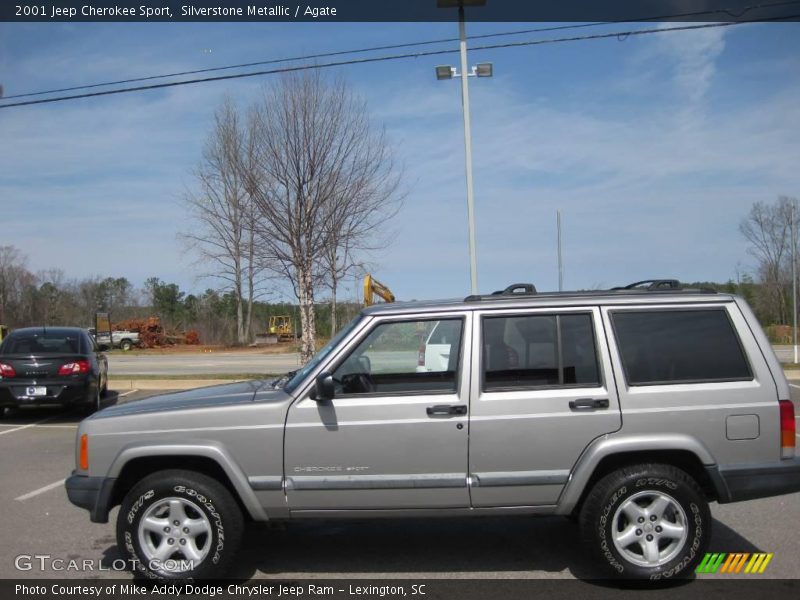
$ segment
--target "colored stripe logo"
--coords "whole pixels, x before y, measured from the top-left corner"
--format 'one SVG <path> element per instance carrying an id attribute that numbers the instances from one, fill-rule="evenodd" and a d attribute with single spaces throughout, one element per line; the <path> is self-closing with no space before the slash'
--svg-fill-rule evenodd
<path id="1" fill-rule="evenodd" d="M 703 559 L 697 568 L 695 573 L 704 574 L 737 574 L 741 573 L 748 574 L 762 574 L 773 557 L 773 553 L 706 553 Z"/>

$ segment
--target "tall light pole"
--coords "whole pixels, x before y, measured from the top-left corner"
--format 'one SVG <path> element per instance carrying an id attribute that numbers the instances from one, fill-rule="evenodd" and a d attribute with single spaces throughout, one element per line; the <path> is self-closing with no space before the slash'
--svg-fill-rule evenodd
<path id="1" fill-rule="evenodd" d="M 469 239 L 471 294 L 478 294 L 477 273 L 476 237 L 475 230 L 473 179 L 472 172 L 472 159 L 470 113 L 468 82 L 469 76 L 488 77 L 492 76 L 492 65 L 488 63 L 479 64 L 469 73 L 467 63 L 467 54 L 464 6 L 485 6 L 486 0 L 437 0 L 437 7 L 442 8 L 449 8 L 458 7 L 460 48 L 460 61 L 461 71 L 460 75 L 454 68 L 447 66 L 436 66 L 437 79 L 450 79 L 456 77 L 461 77 L 462 100 L 464 127 L 467 200 Z"/>
<path id="2" fill-rule="evenodd" d="M 798 362 L 797 318 L 798 307 L 797 304 L 797 277 L 796 270 L 797 258 L 796 254 L 797 244 L 796 217 L 796 198 L 791 198 L 791 230 L 792 250 L 791 254 L 792 258 L 792 271 L 793 303 L 793 361 L 796 365 Z"/>
<path id="3" fill-rule="evenodd" d="M 562 246 L 562 236 L 561 215 L 561 211 L 557 209 L 557 243 L 558 273 L 558 290 L 559 292 L 563 291 L 563 269 Z"/>

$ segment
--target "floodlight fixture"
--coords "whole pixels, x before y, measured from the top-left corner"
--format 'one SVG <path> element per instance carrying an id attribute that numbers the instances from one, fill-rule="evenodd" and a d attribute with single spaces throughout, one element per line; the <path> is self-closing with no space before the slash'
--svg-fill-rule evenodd
<path id="1" fill-rule="evenodd" d="M 437 80 L 443 80 L 452 79 L 456 74 L 456 69 L 448 65 L 440 65 L 435 68 Z"/>
<path id="2" fill-rule="evenodd" d="M 493 73 L 493 63 L 478 63 L 474 68 L 474 72 L 477 77 L 492 77 Z"/>

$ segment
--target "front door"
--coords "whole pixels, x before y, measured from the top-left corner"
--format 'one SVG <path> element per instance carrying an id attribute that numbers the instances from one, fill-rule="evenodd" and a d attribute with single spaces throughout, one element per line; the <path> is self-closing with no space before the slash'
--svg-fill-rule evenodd
<path id="1" fill-rule="evenodd" d="M 467 473 L 469 377 L 460 375 L 470 348 L 463 342 L 470 339 L 471 322 L 468 314 L 449 313 L 433 319 L 416 320 L 399 317 L 376 319 L 345 353 L 335 357 L 324 369 L 333 374 L 336 390 L 334 400 L 314 401 L 309 389 L 290 407 L 285 432 L 285 463 L 286 491 L 290 510 L 294 513 L 325 510 L 454 508 L 469 507 Z M 433 333 L 436 338 L 436 353 L 427 352 L 425 347 Z"/>

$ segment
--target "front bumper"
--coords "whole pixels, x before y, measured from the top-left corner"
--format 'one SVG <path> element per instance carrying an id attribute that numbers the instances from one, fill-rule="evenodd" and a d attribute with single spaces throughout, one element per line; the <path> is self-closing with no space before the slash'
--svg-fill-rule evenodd
<path id="1" fill-rule="evenodd" d="M 718 503 L 728 503 L 800 492 L 800 457 L 794 458 L 759 466 L 746 465 L 722 467 L 709 467 L 708 472 L 717 489 Z"/>
<path id="2" fill-rule="evenodd" d="M 68 498 L 72 504 L 89 511 L 91 521 L 97 523 L 107 523 L 111 504 L 112 493 L 116 478 L 94 477 L 77 474 L 73 471 L 72 475 L 66 479 L 65 486 Z"/>

